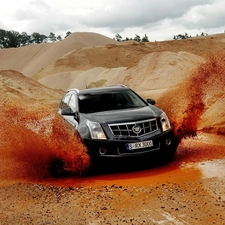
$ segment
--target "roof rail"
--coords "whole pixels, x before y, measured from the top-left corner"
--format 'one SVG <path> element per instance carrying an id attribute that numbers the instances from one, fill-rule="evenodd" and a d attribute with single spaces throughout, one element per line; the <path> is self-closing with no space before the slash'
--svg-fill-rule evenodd
<path id="1" fill-rule="evenodd" d="M 118 86 L 125 87 L 123 88 L 128 88 L 126 85 L 122 84 L 114 84 L 116 85 L 110 85 L 109 87 Z"/>
<path id="2" fill-rule="evenodd" d="M 75 92 L 79 93 L 79 89 L 75 88 L 73 88 L 68 90 L 67 91 L 67 92 L 71 91 L 75 91 Z"/>
<path id="3" fill-rule="evenodd" d="M 116 84 L 119 85 L 125 88 L 129 88 L 125 85 L 123 84 Z"/>

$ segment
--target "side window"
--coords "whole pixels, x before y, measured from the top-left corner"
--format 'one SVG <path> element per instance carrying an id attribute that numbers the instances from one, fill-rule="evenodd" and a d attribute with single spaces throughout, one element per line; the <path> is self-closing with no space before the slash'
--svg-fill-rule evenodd
<path id="1" fill-rule="evenodd" d="M 72 94 L 69 94 L 65 95 L 65 96 L 62 100 L 60 106 L 61 109 L 64 109 L 69 107 L 69 102 L 71 95 Z"/>
<path id="2" fill-rule="evenodd" d="M 76 110 L 76 101 L 75 94 L 72 94 L 69 102 L 69 106 L 72 110 L 74 113 Z"/>

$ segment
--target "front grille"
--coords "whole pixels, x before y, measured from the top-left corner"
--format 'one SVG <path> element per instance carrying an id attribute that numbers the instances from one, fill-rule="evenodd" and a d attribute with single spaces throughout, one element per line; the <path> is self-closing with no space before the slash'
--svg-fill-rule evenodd
<path id="1" fill-rule="evenodd" d="M 114 136 L 123 136 L 128 137 L 126 136 L 133 137 L 138 137 L 149 134 L 158 130 L 157 120 L 154 117 L 153 119 L 135 122 L 126 123 L 112 124 L 109 125 L 110 129 Z"/>

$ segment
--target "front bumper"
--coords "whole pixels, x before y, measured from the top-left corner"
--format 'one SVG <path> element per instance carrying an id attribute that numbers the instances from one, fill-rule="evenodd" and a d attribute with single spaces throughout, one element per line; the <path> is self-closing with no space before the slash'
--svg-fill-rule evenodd
<path id="1" fill-rule="evenodd" d="M 174 154 L 176 150 L 178 145 L 178 141 L 174 134 L 172 130 L 169 130 L 169 131 L 159 134 L 155 136 L 146 136 L 139 139 L 119 140 L 99 140 L 87 139 L 83 139 L 83 141 L 86 146 L 88 150 L 90 155 L 94 157 L 113 157 L 117 158 L 124 157 L 129 157 L 145 155 L 154 154 L 159 154 L 163 156 L 170 155 Z M 153 144 L 151 147 L 142 148 L 131 150 L 127 150 L 126 145 L 126 144 L 131 143 L 146 141 L 148 140 L 152 140 Z"/>

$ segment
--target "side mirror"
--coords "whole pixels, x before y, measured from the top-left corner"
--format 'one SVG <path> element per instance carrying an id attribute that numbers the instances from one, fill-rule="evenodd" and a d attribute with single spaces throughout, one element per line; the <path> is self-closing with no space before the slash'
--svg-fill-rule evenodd
<path id="1" fill-rule="evenodd" d="M 157 104 L 155 103 L 157 102 L 153 99 L 150 98 L 146 99 L 147 103 L 153 105 Z"/>
<path id="2" fill-rule="evenodd" d="M 70 116 L 75 116 L 75 113 L 70 109 L 72 108 L 68 107 L 66 108 L 61 110 L 61 115 Z"/>
<path id="3" fill-rule="evenodd" d="M 77 111 L 75 112 L 74 113 L 70 107 L 68 107 L 66 108 L 61 110 L 61 115 L 68 116 L 72 116 L 76 119 L 75 120 L 79 121 L 79 115 Z"/>

